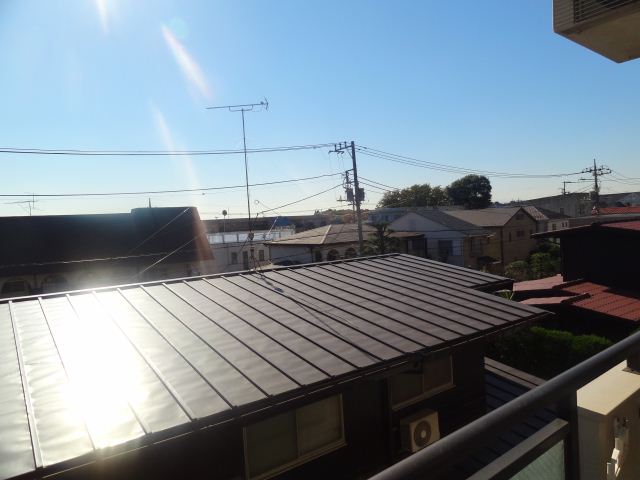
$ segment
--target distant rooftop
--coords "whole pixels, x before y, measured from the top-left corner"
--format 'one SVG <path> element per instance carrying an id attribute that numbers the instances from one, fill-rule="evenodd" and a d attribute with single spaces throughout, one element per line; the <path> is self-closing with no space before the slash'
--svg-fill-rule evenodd
<path id="1" fill-rule="evenodd" d="M 275 245 L 326 245 L 356 243 L 359 241 L 358 235 L 357 224 L 331 224 L 297 233 L 280 240 L 275 240 L 267 243 Z M 367 224 L 363 224 L 363 228 L 364 240 L 368 239 L 369 235 L 375 232 L 375 228 Z"/>
<path id="2" fill-rule="evenodd" d="M 500 227 L 505 225 L 517 212 L 524 211 L 523 207 L 506 207 L 466 210 L 460 210 L 448 211 L 447 214 L 477 226 L 486 227 Z"/>

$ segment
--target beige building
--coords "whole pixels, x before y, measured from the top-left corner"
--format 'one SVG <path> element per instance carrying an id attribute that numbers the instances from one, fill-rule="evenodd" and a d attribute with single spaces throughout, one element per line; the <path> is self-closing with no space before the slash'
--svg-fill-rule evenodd
<path id="1" fill-rule="evenodd" d="M 493 234 L 484 248 L 485 254 L 495 259 L 493 266 L 498 272 L 503 270 L 505 266 L 514 261 L 527 259 L 531 251 L 537 247 L 537 240 L 530 238 L 537 230 L 537 221 L 523 207 L 512 207 L 510 208 L 492 208 L 472 210 L 453 210 L 445 212 L 450 215 L 474 225 L 488 230 Z"/>

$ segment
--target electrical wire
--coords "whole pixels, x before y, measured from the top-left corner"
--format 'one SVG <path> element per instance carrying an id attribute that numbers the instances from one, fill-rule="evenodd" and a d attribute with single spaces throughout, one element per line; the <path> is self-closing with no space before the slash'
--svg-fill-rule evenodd
<path id="1" fill-rule="evenodd" d="M 582 174 L 582 172 L 574 172 L 550 174 L 531 174 L 482 170 L 470 169 L 462 167 L 458 167 L 446 164 L 428 161 L 383 151 L 364 146 L 359 146 L 355 148 L 362 154 L 394 162 L 430 169 L 462 174 L 481 174 L 489 177 L 512 178 L 549 178 L 569 176 Z"/>
<path id="2" fill-rule="evenodd" d="M 0 194 L 0 197 L 27 197 L 31 198 L 52 197 L 79 197 L 102 196 L 142 195 L 170 193 L 185 193 L 202 192 L 231 189 L 246 188 L 245 184 L 240 185 L 232 185 L 191 189 L 162 190 L 150 191 L 118 192 L 81 193 L 38 194 Z M 249 184 L 250 187 L 282 184 L 299 182 L 342 175 L 342 173 L 333 173 L 301 178 Z"/>
<path id="3" fill-rule="evenodd" d="M 56 155 L 69 156 L 186 156 L 219 155 L 239 155 L 245 153 L 244 149 L 214 150 L 94 150 L 72 149 L 49 149 L 1 147 L 0 154 Z M 325 143 L 321 144 L 316 144 L 274 147 L 251 148 L 246 149 L 246 153 L 265 153 L 292 151 L 333 147 L 336 143 Z"/>

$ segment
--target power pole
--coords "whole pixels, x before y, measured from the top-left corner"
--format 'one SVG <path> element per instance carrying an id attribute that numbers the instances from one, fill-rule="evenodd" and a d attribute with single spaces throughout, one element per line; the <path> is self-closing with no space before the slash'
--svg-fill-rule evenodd
<path id="1" fill-rule="evenodd" d="M 242 124 L 244 161 L 245 171 L 246 198 L 247 202 L 248 222 L 249 230 L 248 237 L 250 248 L 251 257 L 253 258 L 254 254 L 253 239 L 253 227 L 251 215 L 250 196 L 248 173 L 248 164 L 246 140 L 245 119 L 245 112 L 252 111 L 259 107 L 264 110 L 268 110 L 269 104 L 266 98 L 259 103 L 218 106 L 207 107 L 207 109 L 226 109 L 231 112 L 241 112 Z"/>
<path id="2" fill-rule="evenodd" d="M 334 150 L 331 152 L 340 153 L 348 150 L 352 159 L 352 163 L 354 191 L 353 195 L 356 213 L 358 235 L 359 249 L 361 255 L 364 248 L 364 241 L 362 227 L 361 203 L 364 198 L 364 191 L 360 189 L 359 184 L 357 169 L 355 142 L 351 141 L 349 145 L 345 142 L 334 145 Z"/>
<path id="3" fill-rule="evenodd" d="M 593 161 L 593 167 L 586 168 L 580 173 L 589 173 L 593 175 L 594 181 L 593 209 L 597 215 L 599 214 L 600 196 L 600 186 L 598 178 L 601 176 L 612 173 L 611 169 L 605 165 L 597 166 L 595 158 Z"/>

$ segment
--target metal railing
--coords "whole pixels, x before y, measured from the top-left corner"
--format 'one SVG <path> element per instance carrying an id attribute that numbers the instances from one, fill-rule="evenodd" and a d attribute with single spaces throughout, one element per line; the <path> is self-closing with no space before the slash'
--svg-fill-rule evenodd
<path id="1" fill-rule="evenodd" d="M 577 390 L 627 359 L 631 367 L 638 367 L 637 359 L 640 352 L 640 332 L 634 334 L 498 408 L 372 477 L 371 480 L 401 480 L 442 478 L 442 474 L 453 465 L 458 464 L 499 435 L 541 409 L 554 406 L 560 421 L 552 423 L 527 439 L 469 478 L 474 480 L 508 478 L 560 441 L 564 441 L 564 479 L 579 479 L 577 399 Z"/>

